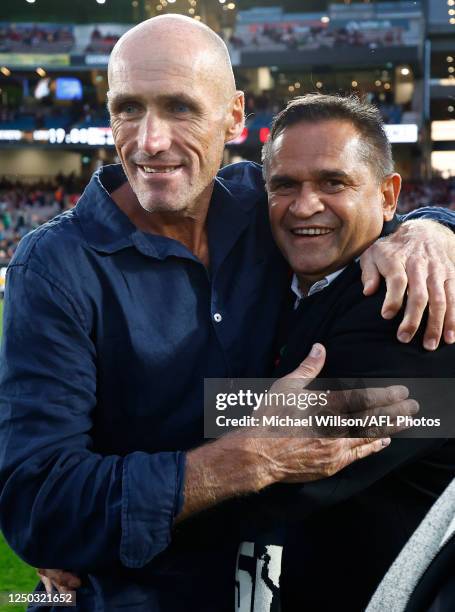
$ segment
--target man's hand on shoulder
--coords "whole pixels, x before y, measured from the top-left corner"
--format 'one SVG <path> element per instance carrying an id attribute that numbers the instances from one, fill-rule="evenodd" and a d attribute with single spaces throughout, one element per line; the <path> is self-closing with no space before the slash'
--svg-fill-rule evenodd
<path id="1" fill-rule="evenodd" d="M 417 219 L 404 222 L 395 233 L 374 243 L 362 256 L 360 260 L 365 295 L 370 295 L 378 289 L 381 277 L 385 278 L 387 290 L 381 313 L 384 318 L 389 319 L 393 318 L 401 308 L 407 291 L 407 302 L 404 316 L 396 335 L 401 342 L 410 342 L 420 325 L 425 310 L 428 305 L 428 320 L 424 337 L 424 347 L 428 350 L 436 350 L 442 336 L 447 344 L 455 343 L 455 237 L 452 231 L 439 223 L 426 219 Z"/>

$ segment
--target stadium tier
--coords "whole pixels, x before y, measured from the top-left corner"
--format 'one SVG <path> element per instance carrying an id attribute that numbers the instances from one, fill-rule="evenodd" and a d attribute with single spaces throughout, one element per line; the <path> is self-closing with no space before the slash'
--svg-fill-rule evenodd
<path id="1" fill-rule="evenodd" d="M 84 180 L 97 166 L 117 160 L 106 107 L 107 67 L 110 51 L 120 36 L 136 22 L 153 15 L 177 12 L 205 21 L 227 42 L 238 85 L 246 94 L 246 120 L 244 132 L 226 147 L 224 162 L 241 159 L 260 161 L 261 147 L 267 138 L 273 117 L 292 97 L 307 92 L 338 93 L 357 93 L 377 105 L 384 119 L 398 168 L 408 181 L 428 180 L 439 176 L 447 178 L 455 174 L 455 61 L 454 28 L 446 1 L 339 2 L 286 0 L 282 2 L 240 0 L 236 2 L 204 0 L 148 3 L 143 0 L 97 2 L 90 0 L 65 8 L 54 0 L 19 3 L 5 0 L 0 8 L 0 162 L 4 176 L 14 175 L 27 184 L 41 178 L 52 182 L 57 174 L 74 174 Z"/>

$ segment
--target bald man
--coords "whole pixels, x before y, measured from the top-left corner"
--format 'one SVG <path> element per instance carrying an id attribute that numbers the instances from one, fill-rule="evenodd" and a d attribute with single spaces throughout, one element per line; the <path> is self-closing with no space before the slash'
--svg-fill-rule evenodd
<path id="1" fill-rule="evenodd" d="M 95 174 L 74 210 L 67 212 L 27 236 L 19 247 L 8 271 L 0 378 L 0 526 L 12 548 L 33 566 L 65 568 L 80 574 L 76 611 L 215 611 L 232 610 L 237 547 L 255 522 L 247 516 L 253 494 L 276 482 L 298 482 L 323 477 L 382 447 L 380 440 L 253 440 L 233 434 L 203 445 L 203 378 L 267 376 L 272 365 L 275 332 L 288 282 L 287 270 L 271 238 L 258 167 L 243 165 L 233 171 L 234 179 L 216 178 L 225 144 L 243 130 L 243 96 L 235 87 L 226 47 L 208 28 L 184 17 L 168 16 L 145 21 L 121 38 L 110 57 L 108 102 L 114 138 L 121 165 L 107 166 Z M 436 278 L 439 298 L 451 264 L 453 244 L 450 232 L 429 222 L 416 223 L 413 258 L 424 243 L 430 251 L 419 259 L 424 280 L 436 248 L 443 270 Z M 405 289 L 396 268 L 406 264 L 407 243 L 412 232 L 407 226 L 375 254 L 378 267 L 391 269 L 390 292 L 385 308 L 392 311 Z M 304 375 L 316 374 L 323 365 L 322 350 L 316 345 L 299 372 Z M 420 307 L 408 312 L 402 328 L 411 334 Z M 388 266 L 388 258 L 398 248 L 405 262 Z M 433 338 L 441 334 L 443 315 L 429 328 Z M 365 277 L 374 285 L 378 279 L 369 260 Z M 445 332 L 448 342 L 454 321 L 448 315 Z M 401 400 L 398 390 L 389 400 L 393 405 Z"/>

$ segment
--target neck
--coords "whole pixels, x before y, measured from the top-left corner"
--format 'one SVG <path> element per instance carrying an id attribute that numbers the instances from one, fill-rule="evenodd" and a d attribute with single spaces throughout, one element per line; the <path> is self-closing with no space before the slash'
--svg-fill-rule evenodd
<path id="1" fill-rule="evenodd" d="M 206 229 L 206 222 L 210 197 L 203 206 L 199 206 L 196 213 L 147 212 L 140 204 L 129 183 L 126 182 L 110 194 L 114 201 L 140 231 L 159 235 L 179 241 L 184 245 L 207 266 L 208 262 L 208 243 Z"/>

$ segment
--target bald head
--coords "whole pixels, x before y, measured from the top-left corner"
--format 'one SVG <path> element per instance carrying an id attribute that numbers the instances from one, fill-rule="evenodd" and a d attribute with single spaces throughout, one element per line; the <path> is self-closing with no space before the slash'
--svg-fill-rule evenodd
<path id="1" fill-rule="evenodd" d="M 206 26 L 183 16 L 167 15 L 147 20 L 127 32 L 117 43 L 110 58 L 108 75 L 109 81 L 108 103 L 115 146 L 131 187 L 143 209 L 149 212 L 171 213 L 194 219 L 205 215 L 213 188 L 214 180 L 221 163 L 225 144 L 242 134 L 244 122 L 244 100 L 242 92 L 236 92 L 232 69 L 226 47 L 220 38 Z"/>
<path id="2" fill-rule="evenodd" d="M 111 86 L 113 74 L 119 66 L 133 58 L 139 60 L 146 57 L 150 54 L 164 56 L 175 61 L 180 59 L 190 69 L 211 80 L 213 87 L 219 90 L 223 98 L 231 99 L 236 90 L 234 77 L 228 51 L 224 42 L 216 33 L 203 23 L 182 15 L 162 15 L 142 22 L 124 34 L 117 42 L 111 54 L 108 69 L 108 79 Z"/>

